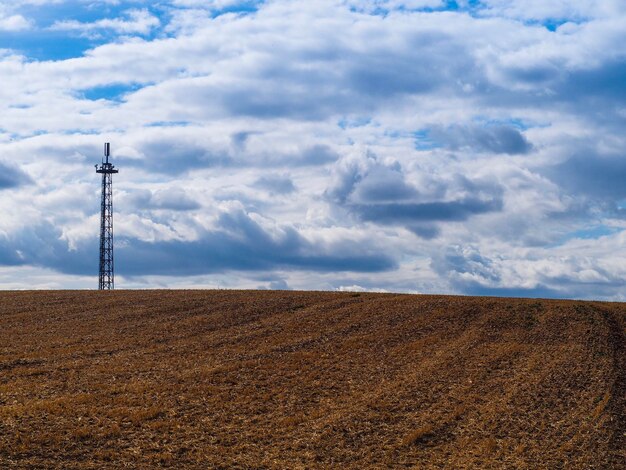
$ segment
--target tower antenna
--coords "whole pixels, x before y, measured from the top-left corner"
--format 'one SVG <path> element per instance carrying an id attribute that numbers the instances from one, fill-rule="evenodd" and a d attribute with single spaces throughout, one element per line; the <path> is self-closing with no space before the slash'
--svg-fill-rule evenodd
<path id="1" fill-rule="evenodd" d="M 99 290 L 110 290 L 114 289 L 114 267 L 113 244 L 113 217 L 112 194 L 112 175 L 119 172 L 109 161 L 110 151 L 110 143 L 104 143 L 104 154 L 105 160 L 100 166 L 96 165 L 96 172 L 102 175 L 101 215 L 100 234 L 99 284 Z"/>

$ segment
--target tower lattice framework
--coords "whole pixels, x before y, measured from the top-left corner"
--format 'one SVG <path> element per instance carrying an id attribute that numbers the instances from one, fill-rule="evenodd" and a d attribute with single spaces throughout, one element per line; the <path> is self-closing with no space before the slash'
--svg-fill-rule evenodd
<path id="1" fill-rule="evenodd" d="M 100 166 L 96 165 L 96 172 L 102 175 L 101 213 L 100 236 L 99 282 L 99 290 L 110 290 L 114 289 L 114 256 L 113 233 L 113 212 L 112 189 L 112 175 L 119 172 L 109 161 L 110 151 L 110 143 L 105 143 L 104 153 L 105 159 Z"/>

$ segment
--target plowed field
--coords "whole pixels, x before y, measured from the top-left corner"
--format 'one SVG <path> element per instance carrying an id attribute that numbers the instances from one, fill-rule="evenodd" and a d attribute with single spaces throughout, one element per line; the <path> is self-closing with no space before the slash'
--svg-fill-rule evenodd
<path id="1" fill-rule="evenodd" d="M 626 304 L 589 302 L 376 294 L 262 291 L 138 291 L 90 292 L 0 292 L 0 468 L 418 468 L 616 468 L 626 468 L 626 343 Z"/>

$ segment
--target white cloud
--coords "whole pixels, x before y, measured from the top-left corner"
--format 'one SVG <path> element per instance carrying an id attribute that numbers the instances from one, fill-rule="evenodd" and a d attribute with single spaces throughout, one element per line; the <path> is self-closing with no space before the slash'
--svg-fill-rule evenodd
<path id="1" fill-rule="evenodd" d="M 2 126 L 0 133 L 0 164 L 23 172 L 0 189 L 0 266 L 15 263 L 54 267 L 70 276 L 92 269 L 87 256 L 96 246 L 99 184 L 92 165 L 100 160 L 102 141 L 111 141 L 120 174 L 115 178 L 116 224 L 124 285 L 192 285 L 384 290 L 577 296 L 618 299 L 623 291 L 623 260 L 613 254 L 623 251 L 623 179 L 624 69 L 624 14 L 610 14 L 613 3 L 547 4 L 529 3 L 526 13 L 515 10 L 517 3 L 493 1 L 475 17 L 463 12 L 411 12 L 407 10 L 440 7 L 442 2 L 361 2 L 357 13 L 340 0 L 314 2 L 264 2 L 256 14 L 213 16 L 209 10 L 236 6 L 230 2 L 178 1 L 166 16 L 135 9 L 125 17 L 81 23 L 58 19 L 56 33 L 143 35 L 164 27 L 155 39 L 119 37 L 69 60 L 39 61 L 7 51 L 0 55 Z M 526 20 L 561 16 L 583 23 L 562 25 L 555 32 Z M 33 273 L 25 268 L 2 268 L 18 277 Z M 383 5 L 391 11 L 384 15 L 366 14 Z M 83 283 L 83 277 L 67 277 L 68 286 Z M 46 273 L 38 273 L 38 285 L 47 285 Z M 164 272 L 155 273 L 160 255 Z"/>
<path id="2" fill-rule="evenodd" d="M 345 4 L 357 10 L 362 11 L 374 12 L 380 9 L 390 10 L 399 9 L 406 9 L 406 10 L 430 8 L 439 8 L 444 6 L 445 2 L 442 0 L 371 0 L 367 1 L 351 0 L 345 0 Z"/>
<path id="3" fill-rule="evenodd" d="M 516 18 L 539 20 L 551 19 L 578 21 L 623 14 L 623 3 L 619 0 L 553 0 L 549 1 L 539 0 L 525 0 L 521 2 L 517 0 L 482 0 L 481 3 L 487 6 L 489 14 L 496 16 L 506 16 Z"/>
<path id="4" fill-rule="evenodd" d="M 199 7 L 211 9 L 222 9 L 231 7 L 235 7 L 239 5 L 247 5 L 254 2 L 253 1 L 231 0 L 173 0 L 171 4 L 181 7 Z"/>
<path id="5" fill-rule="evenodd" d="M 138 9 L 125 11 L 124 18 L 108 18 L 102 19 L 89 23 L 85 23 L 73 20 L 65 20 L 57 21 L 49 28 L 58 31 L 73 31 L 83 33 L 91 34 L 98 31 L 109 30 L 119 34 L 136 34 L 145 35 L 150 33 L 152 29 L 160 25 L 160 20 L 145 9 L 139 10 Z"/>
<path id="6" fill-rule="evenodd" d="M 32 26 L 31 22 L 29 21 L 21 15 L 17 14 L 7 16 L 3 16 L 0 10 L 0 31 L 5 31 L 12 32 L 26 30 L 31 28 Z"/>

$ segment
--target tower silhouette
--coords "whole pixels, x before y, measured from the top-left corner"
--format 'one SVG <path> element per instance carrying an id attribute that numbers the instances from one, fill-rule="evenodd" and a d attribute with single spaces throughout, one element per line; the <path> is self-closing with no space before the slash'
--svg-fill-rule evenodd
<path id="1" fill-rule="evenodd" d="M 101 215 L 100 234 L 99 286 L 99 290 L 110 290 L 114 289 L 114 265 L 113 242 L 113 217 L 112 194 L 112 175 L 119 172 L 109 161 L 110 151 L 110 143 L 104 143 L 104 158 L 100 166 L 96 165 L 96 172 L 102 175 Z"/>

